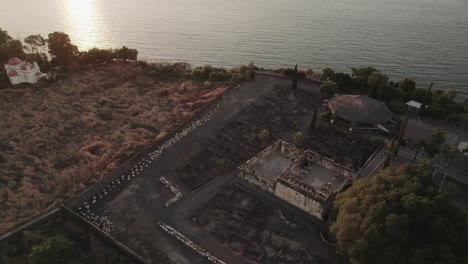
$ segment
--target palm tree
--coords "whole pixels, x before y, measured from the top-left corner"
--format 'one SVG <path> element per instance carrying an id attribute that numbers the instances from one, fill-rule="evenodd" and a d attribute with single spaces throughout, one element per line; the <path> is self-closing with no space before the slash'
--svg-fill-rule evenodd
<path id="1" fill-rule="evenodd" d="M 298 145 L 303 141 L 303 136 L 301 132 L 297 132 L 293 134 L 293 140 L 297 146 Z"/>
<path id="2" fill-rule="evenodd" d="M 401 143 L 404 137 L 405 132 L 407 125 L 408 121 L 408 117 L 404 116 L 403 118 L 402 116 L 402 123 L 400 124 L 400 128 L 398 136 L 398 142 L 400 142 Z"/>
<path id="3" fill-rule="evenodd" d="M 391 142 L 390 147 L 388 151 L 386 151 L 386 154 L 383 165 L 383 169 L 387 168 L 388 167 L 390 163 L 390 159 L 392 155 L 393 153 L 394 155 L 395 139 L 394 137 Z"/>
<path id="4" fill-rule="evenodd" d="M 262 141 L 262 142 L 264 146 L 270 137 L 270 132 L 266 129 L 262 129 L 259 134 L 259 136 Z"/>
<path id="5" fill-rule="evenodd" d="M 292 89 L 297 89 L 297 76 L 298 74 L 297 65 L 296 63 L 295 67 L 293 79 L 292 85 Z"/>
<path id="6" fill-rule="evenodd" d="M 317 107 L 315 107 L 314 110 L 311 124 L 310 128 L 312 132 L 313 131 L 314 131 L 316 127 L 317 115 Z"/>

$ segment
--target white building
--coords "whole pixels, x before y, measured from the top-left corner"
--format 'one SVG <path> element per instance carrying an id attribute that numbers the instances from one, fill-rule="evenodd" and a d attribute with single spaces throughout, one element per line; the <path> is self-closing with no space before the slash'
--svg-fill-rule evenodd
<path id="1" fill-rule="evenodd" d="M 7 64 L 5 64 L 5 69 L 10 80 L 13 85 L 21 83 L 29 83 L 33 84 L 37 83 L 38 79 L 46 76 L 46 74 L 40 72 L 39 67 L 36 62 L 32 64 L 28 62 L 20 60 L 19 58 L 14 57 L 9 60 Z"/>

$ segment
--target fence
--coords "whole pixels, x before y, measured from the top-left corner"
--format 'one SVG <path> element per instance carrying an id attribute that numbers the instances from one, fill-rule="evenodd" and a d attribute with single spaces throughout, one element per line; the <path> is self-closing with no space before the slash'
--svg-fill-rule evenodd
<path id="1" fill-rule="evenodd" d="M 55 216 L 60 210 L 60 208 L 56 208 L 47 212 L 28 222 L 12 230 L 5 233 L 0 236 L 0 241 L 6 239 L 12 235 L 13 235 L 26 229 L 37 224 L 39 224 L 47 220 L 51 217 Z"/>
<path id="2" fill-rule="evenodd" d="M 71 209 L 64 205 L 61 206 L 65 215 L 89 228 L 91 231 L 101 238 L 107 243 L 111 246 L 117 248 L 121 252 L 137 263 L 146 264 L 151 263 L 139 255 L 115 239 L 111 236 L 105 233 L 97 227 L 82 217 Z"/>

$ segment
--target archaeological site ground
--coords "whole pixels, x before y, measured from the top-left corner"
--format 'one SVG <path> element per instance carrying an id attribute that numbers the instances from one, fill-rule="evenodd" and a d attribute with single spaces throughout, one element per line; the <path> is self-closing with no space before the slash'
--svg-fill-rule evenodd
<path id="1" fill-rule="evenodd" d="M 312 127 L 314 111 L 323 112 L 323 104 L 318 82 L 301 78 L 297 89 L 291 89 L 291 80 L 280 76 L 258 73 L 252 81 L 208 87 L 194 83 L 172 85 L 168 97 L 158 96 L 156 91 L 149 90 L 137 79 L 121 85 L 135 85 L 137 93 L 120 97 L 124 109 L 108 107 L 100 116 L 84 115 L 77 120 L 96 131 L 96 135 L 87 137 L 85 146 L 71 144 L 69 147 L 82 149 L 80 158 L 101 164 L 91 187 L 63 202 L 61 210 L 53 216 L 71 218 L 63 229 L 72 228 L 78 244 L 81 239 L 92 239 L 119 252 L 120 263 L 344 263 L 326 239 L 326 221 L 331 200 L 337 192 L 346 188 L 349 179 L 359 173 L 365 161 L 383 148 L 384 144 L 373 137 L 368 141 L 365 134 L 318 119 Z M 99 108 L 112 104 L 103 98 L 112 93 L 109 87 L 99 86 L 103 94 L 94 99 L 84 87 L 81 92 Z M 138 142 L 126 140 L 132 136 L 124 133 L 124 126 L 137 133 L 147 133 L 146 139 Z M 62 111 L 57 107 L 45 106 L 44 101 L 37 101 L 37 108 L 45 110 L 44 117 Z M 109 133 L 98 134 L 99 131 L 110 131 L 122 144 L 107 148 Z M 97 238 L 80 238 L 80 231 L 72 225 L 79 225 Z M 86 75 L 72 79 L 72 84 L 79 83 L 82 88 L 90 77 Z M 39 124 L 37 128 L 21 128 L 25 137 L 34 130 L 43 133 Z M 122 157 L 131 158 L 125 162 L 117 162 L 117 153 Z M 70 108 L 83 107 L 79 102 L 70 102 Z M 72 130 L 72 138 L 84 134 L 80 131 Z M 69 93 L 65 83 L 56 88 Z M 60 133 L 71 133 L 69 128 L 63 127 Z M 19 238 L 17 234 L 6 239 L 12 241 Z M 15 256 L 15 250 L 9 249 L 8 255 Z M 47 123 L 51 126 L 65 126 L 59 123 Z M 26 114 L 20 108 L 14 114 Z M 130 116 L 120 122 L 119 116 Z M 52 149 L 50 153 L 66 154 Z M 57 161 L 55 168 L 59 170 L 61 163 Z M 147 80 L 148 85 L 155 85 L 152 80 Z M 27 101 L 33 99 L 23 95 Z M 197 103 L 188 105 L 194 99 Z M 104 161 L 97 157 L 107 157 Z"/>

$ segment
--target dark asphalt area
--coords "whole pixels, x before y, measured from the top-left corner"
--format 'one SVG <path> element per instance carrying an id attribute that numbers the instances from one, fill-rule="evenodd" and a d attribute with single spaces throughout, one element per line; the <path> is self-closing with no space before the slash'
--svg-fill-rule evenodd
<path id="1" fill-rule="evenodd" d="M 158 219 L 170 225 L 202 247 L 228 263 L 251 263 L 250 261 L 220 245 L 207 233 L 203 232 L 190 223 L 190 216 L 222 188 L 236 179 L 236 171 L 227 172 L 194 193 L 179 188 L 185 196 L 169 208 L 164 208 L 164 203 L 173 197 L 172 193 L 157 180 L 164 175 L 174 186 L 179 186 L 179 179 L 167 177 L 169 171 L 173 170 L 185 162 L 200 149 L 204 141 L 215 131 L 223 127 L 227 121 L 242 109 L 272 91 L 274 85 L 289 85 L 292 81 L 270 76 L 257 76 L 254 81 L 243 84 L 235 91 L 233 96 L 204 124 L 167 150 L 135 179 L 127 183 L 117 192 L 100 200 L 92 207 L 92 211 L 97 214 L 107 213 L 110 221 L 115 225 L 111 235 L 139 254 L 149 259 L 154 263 L 162 263 L 159 258 L 161 252 L 168 256 L 170 260 L 176 263 L 206 263 L 208 262 L 171 236 L 162 231 L 157 224 Z M 285 232 L 290 232 L 292 236 L 309 244 L 314 254 L 320 255 L 325 259 L 331 259 L 333 263 L 340 262 L 333 248 L 328 246 L 320 240 L 319 234 L 315 232 L 299 232 L 295 230 L 290 230 L 285 226 Z M 299 88 L 309 90 L 314 93 L 318 93 L 318 86 L 311 83 L 299 81 Z"/>

